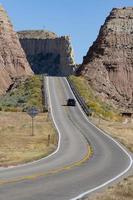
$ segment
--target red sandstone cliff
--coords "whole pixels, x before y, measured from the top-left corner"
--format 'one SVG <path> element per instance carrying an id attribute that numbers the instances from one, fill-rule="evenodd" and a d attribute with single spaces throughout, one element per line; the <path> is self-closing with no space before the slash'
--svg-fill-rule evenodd
<path id="1" fill-rule="evenodd" d="M 103 100 L 113 104 L 114 105 L 123 110 L 133 110 L 133 8 L 129 7 L 130 8 L 113 9 L 110 14 L 107 18 L 104 24 L 101 28 L 97 39 L 90 48 L 87 54 L 84 58 L 83 63 L 79 69 L 78 73 L 83 75 L 87 79 L 89 84 L 95 89 L 97 95 L 99 95 Z"/>
<path id="2" fill-rule="evenodd" d="M 14 31 L 11 23 L 4 9 L 0 5 L 0 94 L 1 94 L 6 91 L 12 82 L 13 78 L 26 75 L 30 75 L 33 73 L 26 59 L 25 54 L 19 42 L 18 36 L 17 35 Z"/>

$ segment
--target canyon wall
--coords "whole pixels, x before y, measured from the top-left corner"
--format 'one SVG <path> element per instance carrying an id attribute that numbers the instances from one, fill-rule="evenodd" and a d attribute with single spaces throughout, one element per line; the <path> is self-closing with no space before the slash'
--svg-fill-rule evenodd
<path id="1" fill-rule="evenodd" d="M 56 74 L 57 76 L 58 74 L 67 75 L 73 73 L 73 70 L 75 66 L 73 51 L 71 44 L 70 38 L 69 36 L 65 36 L 59 37 L 54 33 L 44 30 L 34 30 L 32 31 L 22 31 L 18 32 L 19 39 L 22 46 L 27 56 L 27 58 L 31 66 L 32 70 L 36 73 L 42 74 L 43 73 L 47 73 L 52 75 Z"/>
<path id="2" fill-rule="evenodd" d="M 26 59 L 25 53 L 21 47 L 19 40 L 17 35 L 13 29 L 13 27 L 8 17 L 6 11 L 2 8 L 4 7 L 0 6 L 0 95 L 4 93 L 9 87 L 13 82 L 13 79 L 17 77 L 28 75 L 32 75 L 33 73 Z"/>
<path id="3" fill-rule="evenodd" d="M 96 95 L 100 96 L 103 100 L 109 103 L 123 111 L 123 110 L 128 112 L 133 111 L 133 7 L 124 8 L 126 7 L 118 9 L 114 8 L 109 15 L 106 20 L 104 24 L 101 28 L 98 36 L 96 40 L 90 48 L 87 54 L 84 58 L 81 66 L 78 70 L 77 73 L 84 76 L 88 81 L 88 82 L 96 92 Z"/>

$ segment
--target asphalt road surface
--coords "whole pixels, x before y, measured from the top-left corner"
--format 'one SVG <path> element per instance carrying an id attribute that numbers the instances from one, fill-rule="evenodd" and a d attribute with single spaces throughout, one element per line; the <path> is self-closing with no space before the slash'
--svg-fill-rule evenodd
<path id="1" fill-rule="evenodd" d="M 127 151 L 118 143 L 106 135 L 89 122 L 85 115 L 78 104 L 77 102 L 76 107 L 66 106 L 66 102 L 67 98 L 73 98 L 73 95 L 69 86 L 65 78 L 61 77 L 48 77 L 46 80 L 49 107 L 51 111 L 51 116 L 59 135 L 59 143 L 56 152 L 46 158 L 24 165 L 8 169 L 0 168 L 0 200 L 70 200 L 79 199 L 86 194 L 96 191 L 110 184 L 128 174 L 132 166 L 132 159 Z M 89 143 L 93 148 L 93 155 L 88 160 L 89 154 Z"/>

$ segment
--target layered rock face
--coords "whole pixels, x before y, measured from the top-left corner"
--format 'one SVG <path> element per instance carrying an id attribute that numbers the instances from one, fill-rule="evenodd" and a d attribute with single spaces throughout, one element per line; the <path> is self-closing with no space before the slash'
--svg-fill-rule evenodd
<path id="1" fill-rule="evenodd" d="M 36 73 L 47 73 L 52 75 L 56 74 L 60 74 L 60 73 L 65 75 L 70 74 L 73 72 L 74 65 L 75 65 L 73 53 L 73 50 L 71 46 L 70 37 L 66 36 L 59 37 L 54 33 L 48 31 L 40 30 L 35 30 L 31 31 L 24 31 L 18 32 L 18 37 L 19 35 L 20 42 L 27 56 L 27 58 L 31 66 L 32 70 Z"/>
<path id="2" fill-rule="evenodd" d="M 33 73 L 26 59 L 25 53 L 24 52 L 20 45 L 19 40 L 17 35 L 14 31 L 11 23 L 5 11 L 1 5 L 0 7 L 0 94 L 4 93 L 9 87 L 12 83 L 14 78 L 21 76 L 27 75 L 31 75 Z"/>
<path id="3" fill-rule="evenodd" d="M 84 58 L 82 66 L 79 68 L 78 73 L 83 75 L 87 79 L 89 83 L 97 93 L 104 101 L 111 103 L 117 107 L 122 110 L 133 111 L 133 7 L 117 9 L 116 8 L 112 10 L 110 14 L 107 18 L 104 24 L 101 28 L 97 39 L 90 48 L 87 54 Z"/>

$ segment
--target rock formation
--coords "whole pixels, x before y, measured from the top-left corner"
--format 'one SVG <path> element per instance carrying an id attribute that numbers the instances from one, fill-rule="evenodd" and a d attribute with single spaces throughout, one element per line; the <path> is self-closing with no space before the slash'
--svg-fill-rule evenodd
<path id="1" fill-rule="evenodd" d="M 0 94 L 1 94 L 7 90 L 12 83 L 14 78 L 25 75 L 30 75 L 33 73 L 26 59 L 25 54 L 19 42 L 18 36 L 17 35 L 14 31 L 11 23 L 5 11 L 1 5 L 0 7 Z"/>
<path id="2" fill-rule="evenodd" d="M 22 31 L 18 32 L 18 35 L 22 46 L 27 56 L 27 58 L 31 66 L 32 70 L 36 73 L 41 73 L 56 74 L 60 73 L 64 74 L 68 74 L 72 73 L 74 65 L 75 65 L 74 60 L 73 54 L 73 50 L 71 46 L 70 37 L 67 36 L 59 37 L 54 33 L 48 31 L 42 30 L 35 30 L 31 31 Z"/>
<path id="3" fill-rule="evenodd" d="M 78 74 L 82 74 L 87 79 L 89 84 L 93 87 L 98 95 L 105 101 L 111 103 L 122 110 L 126 110 L 128 111 L 133 110 L 133 7 L 124 8 L 118 9 L 114 8 L 109 15 L 106 20 L 104 24 L 101 28 L 97 39 L 90 48 L 87 54 L 84 58 L 83 63 L 78 70 Z"/>

